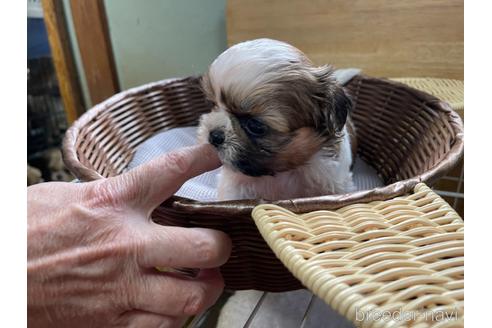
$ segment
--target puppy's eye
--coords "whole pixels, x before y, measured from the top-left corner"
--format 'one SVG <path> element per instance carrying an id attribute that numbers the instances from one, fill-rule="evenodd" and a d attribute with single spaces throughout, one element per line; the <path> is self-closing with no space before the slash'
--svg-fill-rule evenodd
<path id="1" fill-rule="evenodd" d="M 248 118 L 245 124 L 245 128 L 248 133 L 253 136 L 258 137 L 264 136 L 267 132 L 268 130 L 268 126 L 258 120 L 253 118 Z"/>

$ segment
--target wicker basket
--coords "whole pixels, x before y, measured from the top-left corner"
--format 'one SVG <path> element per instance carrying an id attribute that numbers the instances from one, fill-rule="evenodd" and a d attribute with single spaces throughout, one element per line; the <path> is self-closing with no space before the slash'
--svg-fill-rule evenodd
<path id="1" fill-rule="evenodd" d="M 353 118 L 358 132 L 359 156 L 375 168 L 385 183 L 385 187 L 348 194 L 286 200 L 273 203 L 297 213 L 302 213 L 323 209 L 335 209 L 352 204 L 389 199 L 408 193 L 421 181 L 432 183 L 454 165 L 463 153 L 463 129 L 461 119 L 447 104 L 432 96 L 399 83 L 360 75 L 353 79 L 347 86 L 354 102 Z M 196 125 L 198 117 L 212 107 L 205 99 L 199 87 L 199 77 L 188 77 L 161 81 L 122 92 L 97 105 L 81 117 L 67 132 L 63 147 L 66 165 L 80 180 L 87 181 L 121 174 L 132 158 L 136 147 L 142 142 L 159 131 L 176 127 Z M 300 288 L 301 284 L 277 258 L 259 233 L 251 216 L 252 209 L 263 201 L 257 200 L 247 200 L 220 202 L 200 202 L 173 196 L 156 209 L 152 215 L 154 221 L 160 224 L 190 227 L 203 227 L 221 230 L 227 233 L 233 241 L 233 251 L 230 259 L 221 269 L 228 289 L 256 289 L 268 291 L 285 291 Z"/>

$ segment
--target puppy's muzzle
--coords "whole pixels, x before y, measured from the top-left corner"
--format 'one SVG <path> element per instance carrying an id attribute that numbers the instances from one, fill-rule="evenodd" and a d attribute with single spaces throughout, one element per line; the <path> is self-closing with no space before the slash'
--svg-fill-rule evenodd
<path id="1" fill-rule="evenodd" d="M 223 144 L 225 140 L 225 135 L 223 131 L 219 129 L 214 129 L 216 130 L 212 130 L 209 134 L 209 138 L 208 139 L 210 144 L 211 144 L 216 147 L 217 147 Z"/>

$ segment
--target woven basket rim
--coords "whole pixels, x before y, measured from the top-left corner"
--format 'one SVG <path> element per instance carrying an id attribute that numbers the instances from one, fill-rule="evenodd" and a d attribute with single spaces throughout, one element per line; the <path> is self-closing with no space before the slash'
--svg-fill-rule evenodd
<path id="1" fill-rule="evenodd" d="M 297 213 L 312 211 L 322 208 L 329 209 L 335 209 L 355 203 L 389 199 L 410 192 L 420 182 L 431 183 L 439 178 L 457 162 L 463 156 L 464 142 L 463 123 L 459 115 L 453 110 L 449 104 L 429 94 L 406 85 L 402 83 L 386 79 L 371 77 L 361 74 L 361 78 L 387 83 L 412 92 L 435 104 L 448 116 L 450 124 L 455 132 L 455 142 L 442 160 L 433 167 L 424 173 L 409 179 L 399 181 L 382 187 L 340 195 L 329 195 L 313 197 L 282 200 L 267 203 L 278 205 Z M 170 78 L 134 87 L 116 94 L 104 101 L 94 106 L 81 116 L 66 132 L 62 147 L 63 159 L 69 170 L 81 181 L 89 181 L 105 178 L 94 170 L 80 162 L 77 155 L 77 138 L 82 127 L 114 104 L 126 98 L 162 87 L 177 81 L 195 80 L 200 78 L 198 75 L 178 78 Z M 251 212 L 256 205 L 267 202 L 262 200 L 244 200 L 203 202 L 176 196 L 172 196 L 163 204 L 178 209 L 184 209 L 189 213 L 195 212 L 215 214 L 220 213 L 225 216 Z"/>

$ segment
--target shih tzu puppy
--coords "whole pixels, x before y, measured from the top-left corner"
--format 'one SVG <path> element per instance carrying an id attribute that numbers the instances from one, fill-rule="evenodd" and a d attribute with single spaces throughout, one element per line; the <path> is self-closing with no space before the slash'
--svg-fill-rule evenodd
<path id="1" fill-rule="evenodd" d="M 234 45 L 217 57 L 202 80 L 202 87 L 208 99 L 214 103 L 214 109 L 200 118 L 198 133 L 199 142 L 215 145 L 223 165 L 218 182 L 218 196 L 220 200 L 245 199 L 259 198 L 273 200 L 346 193 L 354 190 L 351 168 L 355 146 L 353 128 L 349 117 L 352 104 L 343 87 L 336 82 L 329 66 L 316 67 L 300 50 L 286 43 L 269 39 L 258 39 Z"/>

